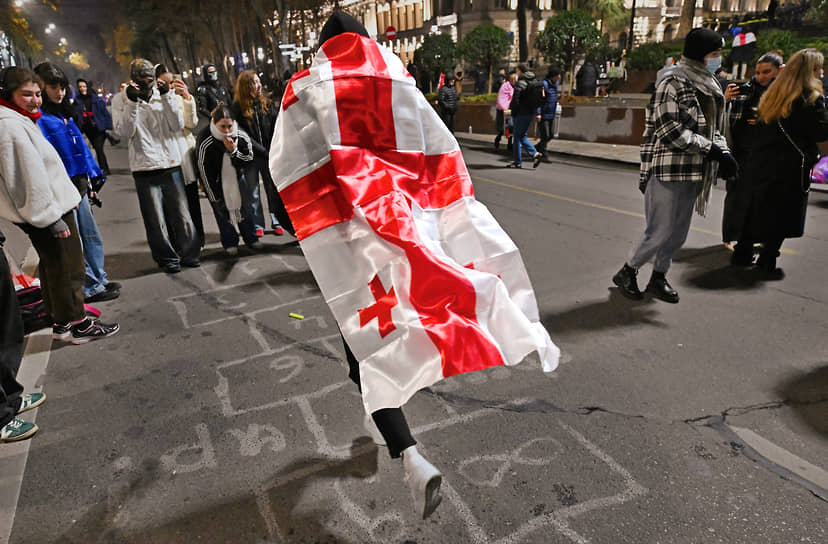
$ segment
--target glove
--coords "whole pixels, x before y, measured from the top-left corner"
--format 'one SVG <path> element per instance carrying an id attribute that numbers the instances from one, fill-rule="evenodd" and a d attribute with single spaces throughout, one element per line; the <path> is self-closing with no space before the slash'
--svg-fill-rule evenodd
<path id="1" fill-rule="evenodd" d="M 125 92 L 128 99 L 136 103 L 141 96 L 141 91 L 132 85 L 128 85 Z"/>
<path id="2" fill-rule="evenodd" d="M 724 151 L 716 145 L 714 143 L 708 155 L 709 158 L 718 162 L 719 164 L 719 177 L 726 179 L 735 178 L 739 178 L 739 166 L 737 161 L 729 151 Z"/>
<path id="3" fill-rule="evenodd" d="M 166 94 L 170 91 L 170 88 L 168 84 L 162 80 L 159 79 L 157 82 L 157 87 L 159 91 L 159 92 L 162 96 Z"/>
<path id="4" fill-rule="evenodd" d="M 99 176 L 90 180 L 90 188 L 92 192 L 98 193 L 105 183 L 107 179 L 103 176 Z"/>

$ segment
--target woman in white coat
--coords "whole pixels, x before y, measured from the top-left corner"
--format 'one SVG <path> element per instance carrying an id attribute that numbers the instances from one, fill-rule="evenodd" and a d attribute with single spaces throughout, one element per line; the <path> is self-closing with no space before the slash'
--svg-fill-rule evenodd
<path id="1" fill-rule="evenodd" d="M 200 247 L 204 247 L 205 239 L 202 215 L 200 206 L 198 186 L 198 176 L 195 166 L 195 153 L 196 139 L 193 133 L 198 123 L 198 112 L 195 98 L 191 95 L 185 82 L 180 79 L 176 79 L 173 73 L 163 63 L 155 66 L 156 79 L 166 83 L 180 100 L 180 107 L 184 120 L 184 128 L 178 142 L 182 159 L 181 168 L 184 179 L 187 203 L 200 243 Z"/>
<path id="2" fill-rule="evenodd" d="M 58 153 L 44 136 L 36 123 L 41 116 L 39 109 L 42 103 L 41 79 L 31 70 L 15 67 L 5 69 L 0 75 L 0 216 L 16 224 L 28 235 L 39 257 L 40 283 L 45 306 L 54 321 L 53 338 L 79 344 L 118 333 L 118 324 L 107 325 L 87 318 L 85 314 L 83 288 L 85 273 L 83 253 L 73 210 L 81 202 L 80 194 L 70 179 Z"/>

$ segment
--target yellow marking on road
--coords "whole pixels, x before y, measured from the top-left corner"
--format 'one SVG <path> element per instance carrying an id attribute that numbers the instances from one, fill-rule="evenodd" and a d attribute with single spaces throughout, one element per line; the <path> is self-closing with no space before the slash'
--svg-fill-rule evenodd
<path id="1" fill-rule="evenodd" d="M 644 219 L 644 214 L 630 211 L 564 196 L 556 194 L 532 189 L 494 180 L 478 175 L 472 175 L 473 180 L 479 180 L 496 185 L 559 200 L 601 210 Z M 718 237 L 721 234 L 707 229 L 691 226 L 691 230 L 702 233 Z M 792 255 L 798 255 L 798 251 L 787 249 L 781 249 L 781 253 Z"/>

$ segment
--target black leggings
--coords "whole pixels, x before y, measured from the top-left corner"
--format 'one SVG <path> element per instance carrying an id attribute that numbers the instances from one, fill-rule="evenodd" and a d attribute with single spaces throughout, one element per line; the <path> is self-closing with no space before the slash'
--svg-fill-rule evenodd
<path id="1" fill-rule="evenodd" d="M 375 411 L 371 415 L 376 425 L 386 442 L 391 458 L 399 458 L 402 451 L 416 444 L 401 408 L 386 408 Z M 359 364 L 343 337 L 343 342 L 349 367 L 349 377 L 361 391 Z"/>

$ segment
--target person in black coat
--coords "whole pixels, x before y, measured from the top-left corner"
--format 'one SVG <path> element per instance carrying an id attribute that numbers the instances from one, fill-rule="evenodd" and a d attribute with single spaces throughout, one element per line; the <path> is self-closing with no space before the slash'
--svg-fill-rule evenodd
<path id="1" fill-rule="evenodd" d="M 819 79 L 822 75 L 823 55 L 816 50 L 808 48 L 795 53 L 759 102 L 758 119 L 761 124 L 756 145 L 751 149 L 744 174 L 757 186 L 764 187 L 761 195 L 755 200 L 756 212 L 749 214 L 747 228 L 756 233 L 763 246 L 756 264 L 757 269 L 768 279 L 782 278 L 783 274 L 775 265 L 783 239 L 801 237 L 804 232 L 811 169 L 819 157 L 817 142 L 828 140 L 828 110 Z"/>
<path id="2" fill-rule="evenodd" d="M 199 176 L 213 211 L 220 233 L 221 243 L 228 255 L 236 256 L 238 252 L 239 235 L 250 248 L 259 250 L 262 246 L 256 231 L 257 218 L 261 218 L 261 203 L 259 199 L 258 172 L 253 162 L 254 156 L 252 141 L 233 119 L 232 113 L 226 105 L 221 104 L 212 112 L 210 124 L 199 133 L 196 149 L 196 164 Z"/>
<path id="3" fill-rule="evenodd" d="M 576 96 L 594 97 L 596 95 L 598 76 L 599 76 L 598 67 L 588 58 L 576 74 Z"/>
<path id="4" fill-rule="evenodd" d="M 203 81 L 198 84 L 196 94 L 200 124 L 206 124 L 210 119 L 213 110 L 221 103 L 228 105 L 231 103 L 231 96 L 225 87 L 219 83 L 218 77 L 219 75 L 215 65 L 211 64 L 205 64 L 202 68 Z"/>
<path id="5" fill-rule="evenodd" d="M 757 124 L 758 108 L 761 97 L 778 75 L 784 60 L 777 52 L 767 52 L 757 62 L 754 75 L 750 81 L 742 85 L 732 83 L 726 86 L 725 99 L 729 102 L 731 141 L 731 150 L 743 171 L 748 170 L 748 158 L 752 148 L 759 142 L 757 138 L 763 127 Z M 749 266 L 753 264 L 754 252 L 754 241 L 758 240 L 758 233 L 751 232 L 750 226 L 758 224 L 757 220 L 748 221 L 749 215 L 758 211 L 753 203 L 762 197 L 766 186 L 756 186 L 754 179 L 744 176 L 740 180 L 732 179 L 727 181 L 722 227 L 723 242 L 737 241 L 731 261 L 734 266 Z"/>
<path id="6" fill-rule="evenodd" d="M 438 104 L 441 117 L 451 133 L 453 134 L 455 130 L 455 118 L 458 107 L 458 97 L 455 85 L 455 77 L 450 74 L 445 77 L 445 84 L 438 90 Z"/>
<path id="7" fill-rule="evenodd" d="M 251 137 L 254 155 L 254 164 L 258 171 L 266 192 L 272 232 L 277 235 L 283 235 L 286 228 L 292 235 L 294 231 L 290 219 L 270 174 L 269 161 L 269 152 L 279 108 L 263 95 L 261 82 L 256 72 L 252 70 L 245 70 L 239 75 L 234 94 L 234 101 L 231 108 L 234 118 L 242 129 Z M 258 227 L 264 229 L 263 221 Z"/>
<path id="8" fill-rule="evenodd" d="M 104 175 L 109 175 L 110 171 L 104 149 L 104 144 L 107 138 L 107 131 L 113 128 L 111 115 L 107 109 L 105 101 L 95 93 L 90 84 L 85 79 L 77 79 L 77 92 L 75 103 L 77 117 L 80 121 L 80 128 L 82 132 L 90 141 L 95 151 L 96 159 Z"/>

